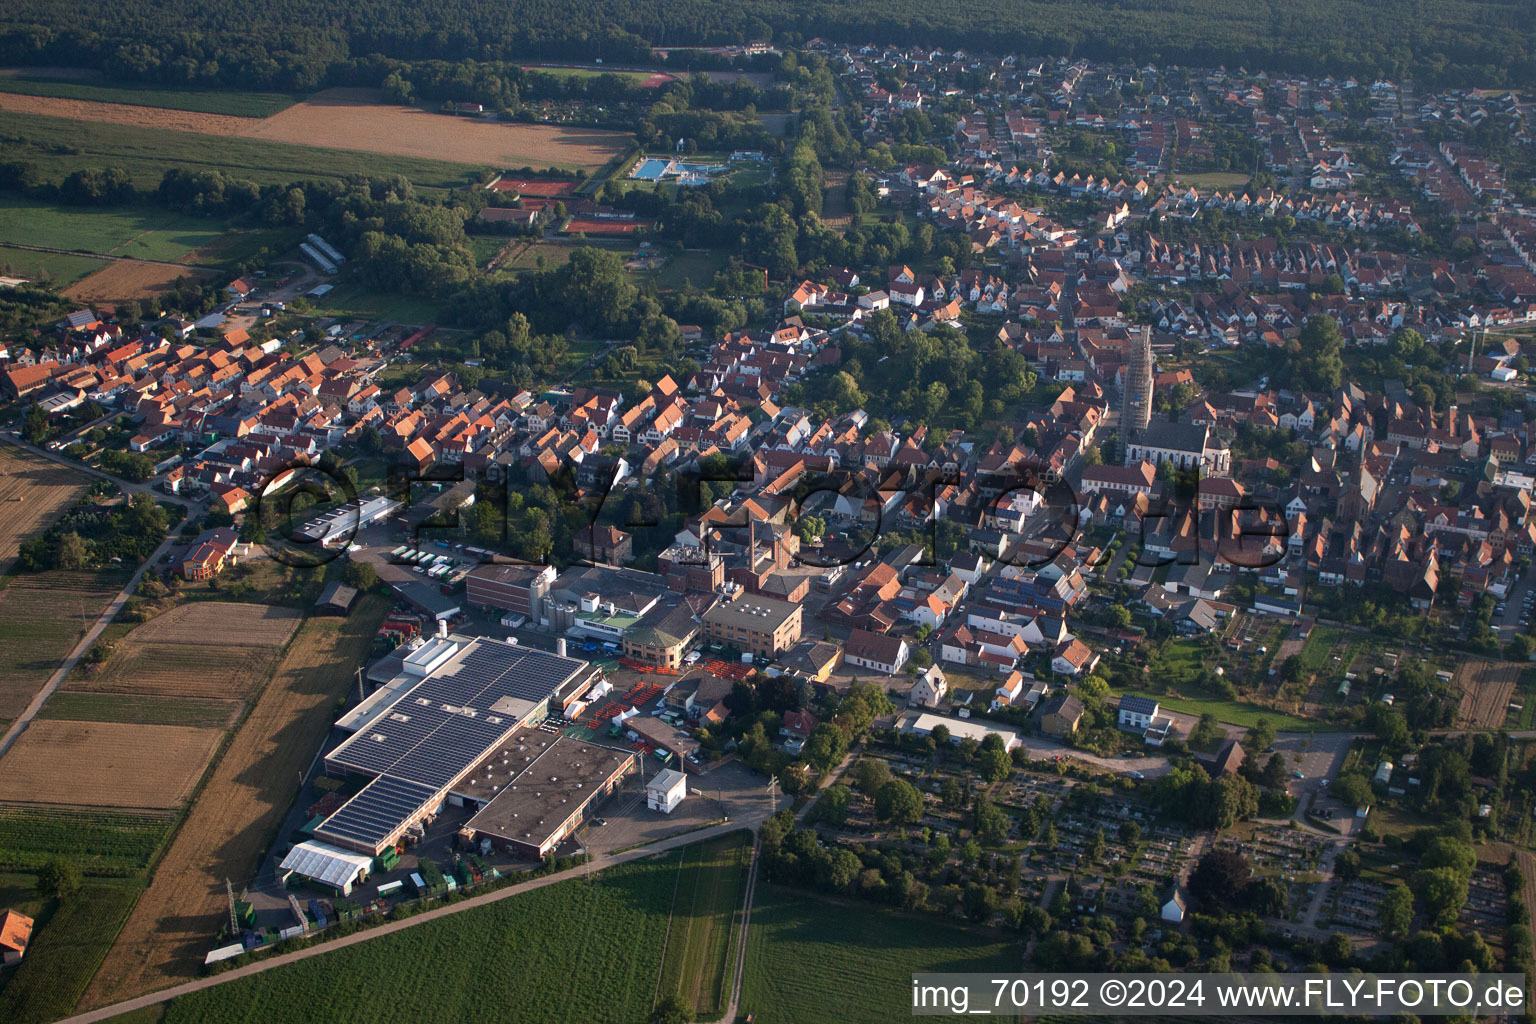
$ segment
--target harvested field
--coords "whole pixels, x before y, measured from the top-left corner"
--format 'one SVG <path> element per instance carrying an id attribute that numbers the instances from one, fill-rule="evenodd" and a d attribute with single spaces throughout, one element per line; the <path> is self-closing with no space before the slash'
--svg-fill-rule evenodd
<path id="1" fill-rule="evenodd" d="M 308 766 L 330 726 L 334 702 L 346 692 L 354 668 L 366 657 L 374 634 L 391 603 L 380 595 L 369 595 L 346 619 L 318 618 L 307 620 L 288 648 L 283 661 L 220 760 L 83 999 L 83 1006 L 99 1006 L 197 976 L 203 958 L 226 911 L 224 878 L 249 878 L 292 799 L 296 777 Z"/>
<path id="2" fill-rule="evenodd" d="M 1458 717 L 1458 724 L 1473 727 L 1503 728 L 1509 713 L 1510 703 L 1524 666 L 1516 662 L 1496 662 L 1481 660 L 1467 660 L 1458 667 L 1451 683 L 1461 695 Z"/>
<path id="3" fill-rule="evenodd" d="M 131 640 L 149 643 L 207 645 L 211 640 L 222 646 L 278 647 L 286 642 L 300 624 L 301 614 L 294 609 L 267 605 L 212 601 L 202 601 L 184 604 L 137 627 L 130 635 Z"/>
<path id="4" fill-rule="evenodd" d="M 143 724 L 227 728 L 235 719 L 243 706 L 240 700 L 187 698 L 115 693 L 59 691 L 50 696 L 38 716 L 42 718 Z"/>
<path id="5" fill-rule="evenodd" d="M 452 117 L 415 108 L 382 104 L 378 90 L 341 88 L 326 90 L 268 118 L 252 118 L 53 97 L 0 93 L 0 110 L 153 129 L 265 140 L 480 165 L 505 166 L 538 165 L 585 169 L 600 168 L 622 148 L 628 137 L 620 133 L 553 125 L 498 124 L 475 118 Z"/>
<path id="6" fill-rule="evenodd" d="M 85 303 L 110 306 L 134 299 L 154 297 L 170 291 L 179 279 L 212 276 L 213 272 L 191 267 L 175 267 L 162 264 L 127 259 L 114 261 L 66 289 L 62 294 Z"/>
<path id="7" fill-rule="evenodd" d="M 17 718 L 55 670 L 131 576 L 130 570 L 115 569 L 97 572 L 60 570 L 16 576 L 0 594 L 0 718 Z"/>
<path id="8" fill-rule="evenodd" d="M 276 656 L 276 647 L 268 649 L 210 645 L 144 643 L 130 637 L 119 644 L 111 657 L 95 672 L 74 671 L 64 683 L 64 690 L 117 694 L 152 695 L 189 698 L 242 699 L 261 681 Z"/>
<path id="9" fill-rule="evenodd" d="M 0 534 L 0 573 L 7 571 L 16 555 L 20 541 L 28 538 L 51 522 L 57 513 L 87 490 L 90 480 L 82 474 L 20 448 L 0 445 Z"/>
<path id="10" fill-rule="evenodd" d="M 167 809 L 178 806 L 189 795 L 224 732 L 220 729 L 48 720 L 35 720 L 5 755 L 0 776 L 0 801 L 134 808 Z"/>

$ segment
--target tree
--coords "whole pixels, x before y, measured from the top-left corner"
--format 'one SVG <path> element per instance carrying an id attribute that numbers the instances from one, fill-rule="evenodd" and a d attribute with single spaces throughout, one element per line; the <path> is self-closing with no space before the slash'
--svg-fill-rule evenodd
<path id="1" fill-rule="evenodd" d="M 815 820 L 835 825 L 841 824 L 846 821 L 851 792 L 847 786 L 835 784 L 823 790 L 811 812 Z"/>
<path id="2" fill-rule="evenodd" d="M 1411 879 L 1411 886 L 1416 896 L 1422 901 L 1431 920 L 1439 927 L 1446 927 L 1454 924 L 1467 897 L 1469 877 L 1452 867 L 1436 867 L 1416 871 Z"/>
<path id="3" fill-rule="evenodd" d="M 818 724 L 806 741 L 802 755 L 807 762 L 824 774 L 833 770 L 847 754 L 848 740 L 842 729 L 828 721 Z"/>
<path id="4" fill-rule="evenodd" d="M 1224 738 L 1225 734 L 1218 720 L 1214 714 L 1208 712 L 1203 714 L 1194 728 L 1191 732 L 1188 744 L 1191 748 L 1199 750 L 1206 750 L 1214 748 Z"/>
<path id="5" fill-rule="evenodd" d="M 975 808 L 975 826 L 977 831 L 983 838 L 993 842 L 1001 841 L 1006 838 L 1008 827 L 1008 816 L 983 795 L 977 797 Z"/>
<path id="6" fill-rule="evenodd" d="M 1259 716 L 1250 732 L 1248 745 L 1255 752 L 1264 751 L 1274 744 L 1276 734 L 1273 724 L 1265 717 Z"/>
<path id="7" fill-rule="evenodd" d="M 888 767 L 885 762 L 877 758 L 865 757 L 858 761 L 852 768 L 850 773 L 857 789 L 866 796 L 873 797 L 892 777 Z"/>
<path id="8" fill-rule="evenodd" d="M 1011 755 L 1006 751 L 999 747 L 990 749 L 983 749 L 980 753 L 978 765 L 981 776 L 987 783 L 995 783 L 1008 777 L 1012 770 L 1013 765 Z"/>
<path id="9" fill-rule="evenodd" d="M 80 890 L 82 882 L 82 870 L 74 861 L 59 857 L 54 857 L 44 864 L 38 873 L 36 885 L 38 893 L 45 897 L 54 897 L 62 901 L 67 900 Z"/>
<path id="10" fill-rule="evenodd" d="M 649 1024 L 688 1024 L 694 1018 L 694 1009 L 677 993 L 672 993 L 661 1000 L 653 1010 L 649 1018 Z"/>
<path id="11" fill-rule="evenodd" d="M 1242 891 L 1251 877 L 1251 869 L 1246 858 L 1234 850 L 1218 849 L 1205 854 L 1197 864 L 1189 879 L 1190 896 L 1200 910 L 1218 909 L 1234 909 L 1240 900 Z"/>
<path id="12" fill-rule="evenodd" d="M 1413 904 L 1413 897 L 1408 887 L 1400 882 L 1389 888 L 1378 908 L 1380 931 L 1382 937 L 1390 939 L 1405 936 L 1412 922 Z"/>
<path id="13" fill-rule="evenodd" d="M 1334 874 L 1340 880 L 1346 882 L 1354 881 L 1360 877 L 1361 869 L 1361 862 L 1358 853 L 1351 850 L 1343 850 L 1336 855 L 1334 861 Z"/>
<path id="14" fill-rule="evenodd" d="M 88 562 L 88 552 L 85 542 L 77 532 L 69 531 L 60 536 L 57 563 L 60 569 L 75 570 L 83 568 Z"/>
<path id="15" fill-rule="evenodd" d="M 350 561 L 345 569 L 344 576 L 347 585 L 361 591 L 371 591 L 378 583 L 378 575 L 372 564 L 364 561 Z"/>
<path id="16" fill-rule="evenodd" d="M 875 803 L 876 815 L 879 820 L 899 824 L 914 824 L 920 820 L 923 812 L 923 800 L 918 790 L 908 782 L 898 779 L 885 784 L 876 794 Z"/>

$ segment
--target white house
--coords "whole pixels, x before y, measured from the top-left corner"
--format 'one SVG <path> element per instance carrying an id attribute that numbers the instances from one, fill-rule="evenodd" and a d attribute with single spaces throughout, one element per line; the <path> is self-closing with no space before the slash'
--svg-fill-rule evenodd
<path id="1" fill-rule="evenodd" d="M 902 669 L 911 654 L 905 639 L 876 633 L 861 629 L 854 629 L 845 645 L 844 660 L 845 664 L 866 668 L 888 675 L 894 675 Z"/>
<path id="2" fill-rule="evenodd" d="M 1154 699 L 1136 696 L 1123 696 L 1120 701 L 1118 715 L 1118 725 L 1120 729 L 1143 734 L 1153 723 L 1159 712 L 1159 702 Z"/>
<path id="3" fill-rule="evenodd" d="M 917 677 L 908 695 L 909 704 L 930 708 L 937 708 L 947 694 L 948 688 L 947 680 L 942 670 L 936 665 L 932 665 Z"/>
<path id="4" fill-rule="evenodd" d="M 687 780 L 683 773 L 673 769 L 662 769 L 646 786 L 646 793 L 648 809 L 670 814 L 687 794 Z"/>

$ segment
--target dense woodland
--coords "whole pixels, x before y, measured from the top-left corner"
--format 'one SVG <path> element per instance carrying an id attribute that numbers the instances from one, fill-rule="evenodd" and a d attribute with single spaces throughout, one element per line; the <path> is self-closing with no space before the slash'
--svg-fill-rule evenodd
<path id="1" fill-rule="evenodd" d="M 608 0 L 409 3 L 375 0 L 342 5 L 314 0 L 262 0 L 238 5 L 220 0 L 84 0 L 67 6 L 50 0 L 11 0 L 0 15 L 0 64 L 87 64 L 147 80 L 300 90 L 337 82 L 378 83 L 378 54 L 402 60 L 604 59 L 607 64 L 651 63 L 650 44 L 676 47 L 764 40 L 793 45 L 812 37 L 1059 55 L 1365 75 L 1414 75 L 1424 81 L 1498 86 L 1528 83 L 1536 74 L 1532 56 L 1536 22 L 1519 0 L 1320 0 L 1236 5 L 1218 0 L 982 0 L 936 5 L 900 0 L 747 0 L 732 4 L 685 0 L 638 4 Z M 691 66 L 700 67 L 709 59 L 695 54 Z"/>

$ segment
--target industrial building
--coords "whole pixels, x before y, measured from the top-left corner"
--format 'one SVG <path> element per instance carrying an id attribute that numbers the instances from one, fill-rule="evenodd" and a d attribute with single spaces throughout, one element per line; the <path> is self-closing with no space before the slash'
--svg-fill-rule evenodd
<path id="1" fill-rule="evenodd" d="M 473 788 L 473 780 L 492 759 L 509 763 L 530 740 L 516 734 L 545 720 L 555 699 L 600 679 L 598 670 L 587 662 L 494 639 L 435 636 L 403 658 L 401 674 L 383 685 L 337 724 L 352 735 L 325 757 L 325 772 L 333 777 L 368 776 L 371 781 L 314 830 L 314 841 L 372 856 L 399 842 L 409 831 L 424 832 L 424 821 L 436 815 L 451 796 L 475 808 L 484 797 Z"/>
<path id="2" fill-rule="evenodd" d="M 472 607 L 495 608 L 538 622 L 543 616 L 543 603 L 556 576 L 553 566 L 497 564 L 483 564 L 472 569 L 465 578 L 467 603 Z"/>
<path id="3" fill-rule="evenodd" d="M 800 639 L 803 606 L 756 595 L 745 595 L 738 586 L 731 590 L 728 585 L 727 594 L 702 616 L 707 639 L 762 658 L 776 657 Z"/>
<path id="4" fill-rule="evenodd" d="M 392 514 L 401 507 L 401 502 L 383 496 L 375 496 L 346 503 L 329 510 L 302 525 L 293 532 L 294 539 L 300 543 L 317 543 L 325 547 L 349 543 L 358 531 Z"/>
<path id="5" fill-rule="evenodd" d="M 647 805 L 648 809 L 670 814 L 687 795 L 687 778 L 682 772 L 672 769 L 663 769 L 646 785 Z"/>

